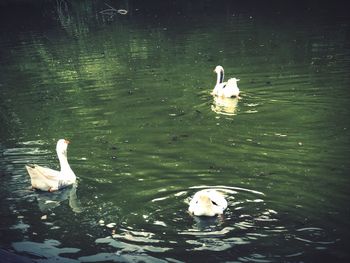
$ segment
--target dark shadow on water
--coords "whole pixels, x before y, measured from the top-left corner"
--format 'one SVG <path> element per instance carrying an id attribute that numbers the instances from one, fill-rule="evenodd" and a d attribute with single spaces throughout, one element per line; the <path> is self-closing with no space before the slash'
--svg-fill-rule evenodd
<path id="1" fill-rule="evenodd" d="M 14 263 L 33 263 L 34 261 L 25 257 L 20 256 L 5 250 L 1 249 L 0 250 L 0 254 L 1 262 Z"/>

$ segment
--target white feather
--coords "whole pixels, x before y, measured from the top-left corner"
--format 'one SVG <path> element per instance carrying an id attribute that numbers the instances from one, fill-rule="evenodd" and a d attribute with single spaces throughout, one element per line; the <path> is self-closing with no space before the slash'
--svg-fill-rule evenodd
<path id="1" fill-rule="evenodd" d="M 214 189 L 207 189 L 196 192 L 195 194 L 191 200 L 189 206 L 188 211 L 192 214 L 196 216 L 210 216 L 221 215 L 227 207 L 227 202 L 223 195 L 219 192 Z"/>

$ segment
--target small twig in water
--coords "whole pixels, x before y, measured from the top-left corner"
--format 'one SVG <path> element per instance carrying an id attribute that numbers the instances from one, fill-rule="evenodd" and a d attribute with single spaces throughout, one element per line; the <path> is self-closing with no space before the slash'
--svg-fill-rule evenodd
<path id="1" fill-rule="evenodd" d="M 129 12 L 127 10 L 123 9 L 118 9 L 118 10 L 113 7 L 110 5 L 106 3 L 104 4 L 108 7 L 110 8 L 108 9 L 107 9 L 100 11 L 101 14 L 106 15 L 113 16 L 117 13 L 121 15 L 125 15 Z"/>
<path id="2" fill-rule="evenodd" d="M 109 7 L 111 10 L 116 11 L 117 11 L 115 8 L 106 3 L 104 4 Z"/>

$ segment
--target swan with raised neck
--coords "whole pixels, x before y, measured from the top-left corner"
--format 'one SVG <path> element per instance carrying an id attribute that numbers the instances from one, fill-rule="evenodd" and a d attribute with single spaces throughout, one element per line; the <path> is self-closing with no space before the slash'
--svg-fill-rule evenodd
<path id="1" fill-rule="evenodd" d="M 216 85 L 211 93 L 211 95 L 216 96 L 230 98 L 235 97 L 239 98 L 240 92 L 237 83 L 240 79 L 235 78 L 231 78 L 226 82 L 224 82 L 224 69 L 222 66 L 218 65 L 214 70 L 214 71 L 217 75 Z"/>
<path id="2" fill-rule="evenodd" d="M 35 164 L 33 165 L 26 165 L 26 168 L 30 176 L 31 180 L 32 188 L 38 189 L 44 191 L 50 191 L 50 192 L 58 190 L 73 184 L 76 182 L 76 176 L 68 163 L 67 152 L 69 141 L 65 139 L 60 139 L 57 143 L 56 148 L 56 152 L 59 160 L 60 166 L 60 171 L 58 171 L 45 167 L 40 166 Z"/>

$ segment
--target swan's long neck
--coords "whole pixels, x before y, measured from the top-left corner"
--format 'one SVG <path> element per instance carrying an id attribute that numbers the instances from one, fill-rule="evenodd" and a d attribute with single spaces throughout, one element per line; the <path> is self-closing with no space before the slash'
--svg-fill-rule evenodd
<path id="1" fill-rule="evenodd" d="M 58 153 L 57 156 L 58 154 L 58 160 L 59 158 L 61 172 L 63 172 L 72 171 L 68 162 L 67 157 L 66 155 L 62 153 Z"/>
<path id="2" fill-rule="evenodd" d="M 217 85 L 223 82 L 224 78 L 224 73 L 225 72 L 221 71 L 217 73 L 217 80 L 216 85 Z"/>

